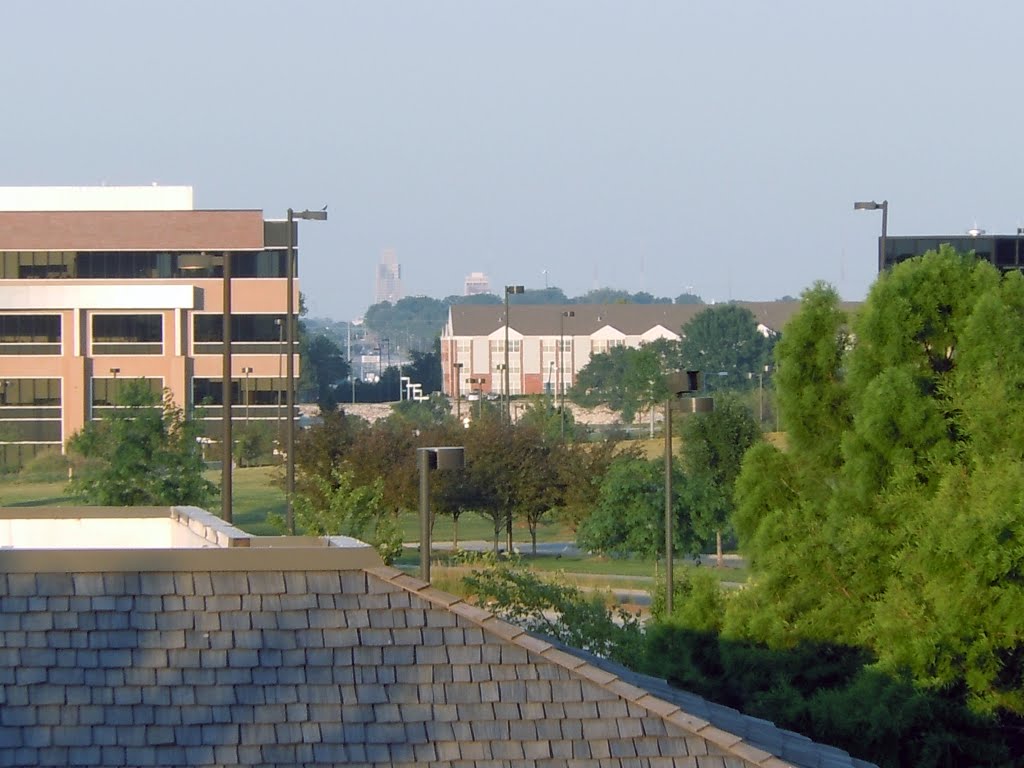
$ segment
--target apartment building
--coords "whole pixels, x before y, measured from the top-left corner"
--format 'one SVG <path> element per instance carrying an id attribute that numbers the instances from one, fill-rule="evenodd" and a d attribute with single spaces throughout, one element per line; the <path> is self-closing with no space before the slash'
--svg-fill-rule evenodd
<path id="1" fill-rule="evenodd" d="M 660 338 L 679 340 L 684 325 L 708 306 L 699 304 L 525 305 L 511 304 L 506 321 L 504 304 L 487 305 L 453 305 L 440 339 L 445 394 L 466 396 L 474 392 L 503 393 L 506 336 L 508 343 L 509 393 L 515 395 L 559 393 L 572 387 L 578 374 L 594 354 L 607 352 L 615 346 L 635 347 Z M 775 302 L 736 302 L 754 313 L 760 331 L 765 334 L 778 333 L 800 305 L 799 301 Z M 844 308 L 856 308 L 855 303 L 843 303 Z"/>
<path id="2" fill-rule="evenodd" d="M 190 187 L 0 188 L 0 465 L 16 468 L 43 451 L 60 451 L 72 434 L 116 405 L 118 390 L 129 379 L 143 379 L 155 393 L 168 389 L 176 402 L 203 420 L 205 433 L 216 439 L 222 414 L 224 263 L 231 260 L 232 416 L 236 423 L 261 419 L 280 430 L 285 391 L 287 228 L 285 221 L 266 221 L 261 210 L 195 210 Z M 296 280 L 293 306 L 298 307 L 298 284 Z"/>

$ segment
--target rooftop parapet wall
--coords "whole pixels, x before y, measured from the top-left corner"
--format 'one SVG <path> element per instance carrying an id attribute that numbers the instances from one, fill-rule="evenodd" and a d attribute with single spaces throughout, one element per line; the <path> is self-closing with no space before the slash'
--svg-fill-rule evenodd
<path id="1" fill-rule="evenodd" d="M 262 537 L 248 534 L 206 511 L 195 507 L 43 507 L 35 508 L 0 508 L 0 571 L 10 573 L 46 572 L 57 557 L 68 572 L 129 571 L 180 571 L 196 569 L 216 571 L 324 568 L 342 570 L 379 566 L 382 562 L 374 549 L 362 541 L 342 536 L 320 538 L 299 536 Z"/>

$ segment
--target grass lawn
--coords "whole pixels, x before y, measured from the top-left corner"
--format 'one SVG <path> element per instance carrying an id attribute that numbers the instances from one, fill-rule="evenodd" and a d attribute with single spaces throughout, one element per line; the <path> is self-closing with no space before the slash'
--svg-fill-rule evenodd
<path id="1" fill-rule="evenodd" d="M 579 556 L 534 556 L 523 554 L 520 561 L 535 570 L 554 573 L 561 572 L 565 582 L 589 588 L 649 589 L 657 572 L 652 560 Z M 233 474 L 234 524 L 255 535 L 272 535 L 282 533 L 267 520 L 270 515 L 285 516 L 282 467 L 237 468 Z M 0 478 L 0 507 L 75 506 L 78 501 L 66 494 L 66 480 L 42 481 L 26 481 L 15 475 Z M 458 541 L 493 541 L 493 524 L 491 520 L 475 513 L 466 513 L 459 518 Z M 555 521 L 540 524 L 538 531 L 538 542 L 570 541 L 574 539 L 572 531 Z M 433 541 L 454 541 L 454 525 L 451 517 L 440 514 L 434 522 Z M 741 582 L 747 579 L 746 570 L 733 568 L 715 569 L 711 558 L 705 558 L 704 564 L 723 581 Z M 437 557 L 438 575 L 456 584 L 473 566 L 449 568 L 445 557 Z M 419 521 L 416 513 L 402 515 L 401 523 L 405 542 L 419 542 Z M 529 550 L 530 534 L 526 525 L 516 524 L 512 537 L 524 552 Z M 418 551 L 409 548 L 396 565 L 413 569 L 418 567 Z M 210 481 L 219 486 L 221 477 L 219 470 L 204 473 Z M 693 565 L 680 560 L 677 568 L 689 568 Z M 504 547 L 505 534 L 503 530 L 498 542 Z M 219 514 L 219 502 L 211 511 Z"/>
<path id="2" fill-rule="evenodd" d="M 22 481 L 15 475 L 0 479 L 0 506 L 9 507 L 70 506 L 74 505 L 78 502 L 66 494 L 67 481 Z"/>
<path id="3" fill-rule="evenodd" d="M 478 541 L 493 542 L 494 538 L 493 521 L 489 518 L 473 512 L 461 514 L 458 524 L 458 542 Z M 552 520 L 548 522 L 543 522 L 538 526 L 537 537 L 538 542 L 566 541 L 573 540 L 574 535 L 570 529 Z M 454 523 L 450 516 L 441 514 L 436 516 L 431 539 L 436 542 L 454 541 Z M 415 513 L 407 513 L 400 518 L 404 541 L 418 543 L 420 539 L 419 516 Z M 513 539 L 519 545 L 530 542 L 530 533 L 525 524 L 515 523 L 513 529 Z M 505 532 L 503 528 L 499 537 L 499 545 L 504 548 Z"/>
<path id="4" fill-rule="evenodd" d="M 271 534 L 280 533 L 267 522 L 268 514 L 275 513 L 283 516 L 285 512 L 285 502 L 283 488 L 277 479 L 283 475 L 278 467 L 237 468 L 233 474 L 233 503 L 234 521 L 240 528 L 255 534 Z M 24 481 L 16 475 L 0 478 L 0 507 L 72 506 L 80 503 L 66 493 L 67 482 L 63 480 L 47 481 Z M 204 473 L 205 477 L 219 487 L 221 478 L 219 470 Z M 220 511 L 218 501 L 210 511 L 216 513 Z"/>

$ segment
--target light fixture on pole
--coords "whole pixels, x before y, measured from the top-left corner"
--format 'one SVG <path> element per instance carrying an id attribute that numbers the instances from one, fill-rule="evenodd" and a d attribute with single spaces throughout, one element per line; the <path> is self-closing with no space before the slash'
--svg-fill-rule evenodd
<path id="1" fill-rule="evenodd" d="M 426 447 L 417 449 L 417 463 L 419 471 L 420 556 L 420 575 L 423 580 L 429 582 L 430 578 L 431 534 L 432 530 L 429 498 L 430 494 L 429 476 L 431 470 L 449 470 L 462 469 L 464 465 L 464 448 L 459 445 L 449 447 Z"/>
<path id="2" fill-rule="evenodd" d="M 246 426 L 248 426 L 249 420 L 250 391 L 249 378 L 254 369 L 251 367 L 243 367 L 242 372 L 245 377 L 245 390 L 243 394 L 245 411 L 244 412 L 244 418 Z"/>
<path id="3" fill-rule="evenodd" d="M 560 334 L 558 354 L 558 383 L 560 398 L 560 416 L 561 422 L 560 429 L 561 437 L 564 441 L 565 431 L 565 385 L 564 362 L 565 349 L 564 348 L 564 323 L 566 318 L 572 318 L 576 316 L 574 310 L 568 310 L 560 312 Z M 573 364 L 573 359 L 570 355 L 570 363 Z"/>
<path id="4" fill-rule="evenodd" d="M 119 403 L 119 389 L 117 381 L 118 374 L 120 373 L 120 368 L 116 367 L 111 367 L 108 371 L 112 374 L 113 380 L 113 385 L 112 389 L 115 390 L 111 394 L 114 403 L 114 407 L 117 408 Z"/>
<path id="5" fill-rule="evenodd" d="M 295 383 L 294 361 L 296 336 L 295 319 L 294 282 L 296 269 L 295 258 L 295 220 L 327 220 L 327 213 L 326 209 L 314 211 L 309 210 L 295 211 L 291 208 L 287 209 L 286 289 L 287 293 L 286 322 L 287 353 L 286 364 L 286 407 L 287 411 L 286 432 L 286 521 L 288 532 L 294 536 L 295 528 L 293 501 L 295 478 L 294 436 Z"/>
<path id="6" fill-rule="evenodd" d="M 524 294 L 524 286 L 520 285 L 506 285 L 504 297 L 505 299 L 505 311 L 504 318 L 505 322 L 504 333 L 504 396 L 505 400 L 504 413 L 504 417 L 507 424 L 511 421 L 510 406 L 509 351 L 509 296 L 513 294 Z"/>
<path id="7" fill-rule="evenodd" d="M 452 387 L 454 395 L 456 399 L 457 409 L 457 418 L 461 423 L 461 370 L 464 364 L 460 362 L 456 362 L 452 364 L 453 373 L 452 376 L 453 382 Z"/>
<path id="8" fill-rule="evenodd" d="M 671 372 L 667 378 L 668 395 L 665 406 L 664 484 L 665 488 L 665 520 L 666 586 L 665 605 L 666 617 L 671 616 L 673 609 L 674 575 L 673 570 L 674 546 L 672 491 L 672 413 L 674 403 L 687 395 L 691 396 L 687 404 L 687 411 L 696 413 L 713 411 L 713 399 L 706 397 L 695 397 L 701 388 L 701 373 L 697 371 Z"/>
<path id="9" fill-rule="evenodd" d="M 887 217 L 888 203 L 886 199 L 880 203 L 873 201 L 862 201 L 854 203 L 854 210 L 882 210 L 881 236 L 879 241 L 878 264 L 878 272 L 881 273 L 884 267 L 884 263 L 886 251 L 887 227 Z"/>
<path id="10" fill-rule="evenodd" d="M 274 322 L 278 329 L 279 340 L 278 351 L 278 378 L 275 387 L 277 393 L 276 402 L 276 415 L 277 453 L 280 453 L 283 443 L 282 439 L 281 418 L 281 391 L 283 375 L 282 369 L 283 361 L 283 343 L 284 325 L 283 318 L 275 318 Z"/>

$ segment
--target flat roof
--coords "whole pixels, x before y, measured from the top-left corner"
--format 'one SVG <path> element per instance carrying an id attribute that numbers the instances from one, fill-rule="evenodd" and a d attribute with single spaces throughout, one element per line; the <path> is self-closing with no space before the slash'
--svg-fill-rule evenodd
<path id="1" fill-rule="evenodd" d="M 166 186 L 153 184 L 149 185 L 118 186 L 0 186 L 0 211 L 100 211 L 123 210 L 190 210 L 194 208 L 192 186 Z"/>

